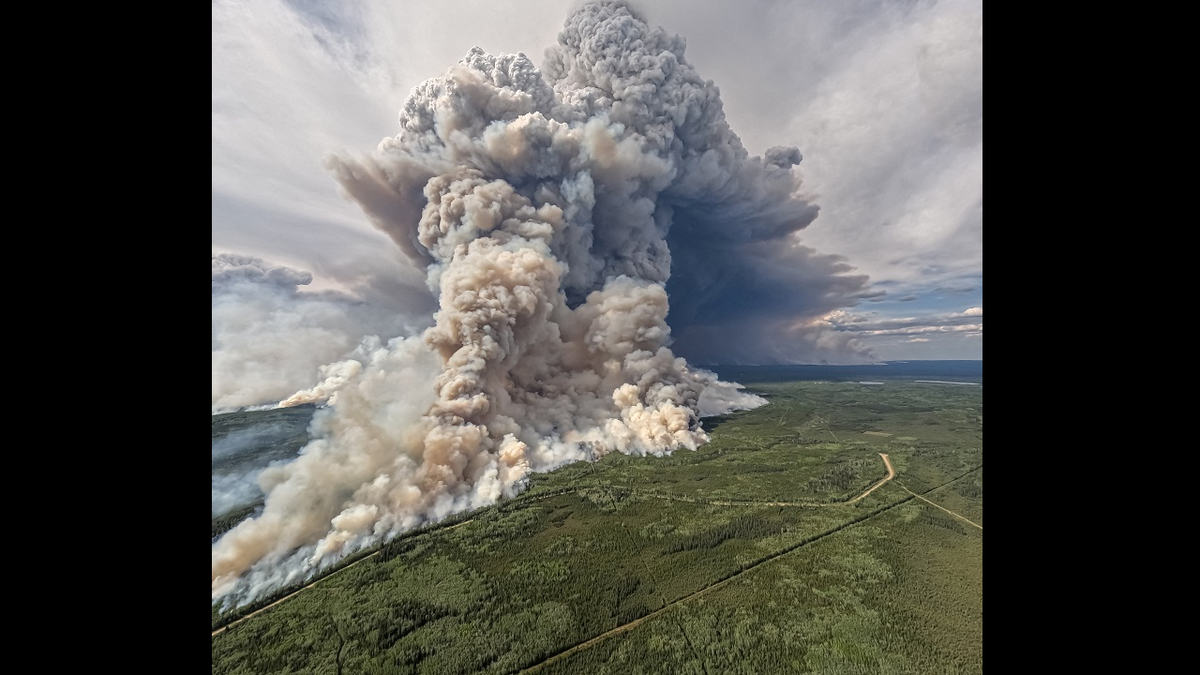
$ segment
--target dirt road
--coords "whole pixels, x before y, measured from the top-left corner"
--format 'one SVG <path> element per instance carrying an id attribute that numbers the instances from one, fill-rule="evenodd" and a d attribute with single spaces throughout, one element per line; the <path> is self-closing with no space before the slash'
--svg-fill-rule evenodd
<path id="1" fill-rule="evenodd" d="M 887 454 L 883 453 L 879 453 L 884 462 L 888 472 L 888 475 L 873 485 L 861 494 L 848 502 L 846 503 L 854 503 L 866 497 L 872 492 L 894 478 L 896 474 Z"/>
<path id="2" fill-rule="evenodd" d="M 965 522 L 982 530 L 982 526 L 957 513 L 943 507 L 910 490 L 901 484 L 901 487 L 910 494 L 919 499 L 942 510 L 951 515 L 964 521 Z"/>

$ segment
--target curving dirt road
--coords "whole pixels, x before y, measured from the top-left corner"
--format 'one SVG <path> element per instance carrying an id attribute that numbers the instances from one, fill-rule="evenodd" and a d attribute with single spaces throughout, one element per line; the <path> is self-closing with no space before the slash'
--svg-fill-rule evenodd
<path id="1" fill-rule="evenodd" d="M 895 477 L 895 470 L 891 464 L 887 454 L 883 453 L 879 453 L 884 462 L 888 472 L 888 475 L 873 485 L 864 492 L 847 503 L 854 503 L 864 498 L 877 489 Z"/>

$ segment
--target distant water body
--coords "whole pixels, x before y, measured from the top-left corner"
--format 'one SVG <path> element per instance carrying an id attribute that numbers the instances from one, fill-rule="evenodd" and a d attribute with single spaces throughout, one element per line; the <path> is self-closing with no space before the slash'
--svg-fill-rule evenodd
<path id="1" fill-rule="evenodd" d="M 840 381 L 885 381 L 889 379 L 922 380 L 928 383 L 961 384 L 982 384 L 982 360 L 918 360 L 914 361 L 895 361 L 866 365 L 800 365 L 738 366 L 706 365 L 701 367 L 714 371 L 724 380 L 746 384 L 754 382 L 807 381 L 821 380 Z"/>

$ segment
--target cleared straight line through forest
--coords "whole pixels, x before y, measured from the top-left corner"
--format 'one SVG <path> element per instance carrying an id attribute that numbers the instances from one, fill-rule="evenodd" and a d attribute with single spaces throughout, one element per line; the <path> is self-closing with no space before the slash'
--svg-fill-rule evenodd
<path id="1" fill-rule="evenodd" d="M 982 530 L 982 526 L 977 524 L 958 513 L 952 511 L 933 502 L 918 494 L 913 492 L 901 483 L 897 482 L 903 489 L 913 496 L 934 506 L 944 511 L 949 514 L 958 518 Z"/>
<path id="2" fill-rule="evenodd" d="M 757 568 L 780 557 L 838 532 L 846 528 L 876 516 L 920 496 L 909 491 L 912 496 L 830 529 L 813 537 L 787 547 L 763 558 L 742 570 L 699 590 L 675 600 L 661 608 L 644 616 L 612 629 L 553 655 L 538 663 L 518 671 L 518 675 L 536 672 L 547 665 L 592 646 L 610 637 L 632 629 L 649 619 L 661 614 L 675 606 L 697 598 Z M 885 455 L 880 452 L 888 469 L 888 476 L 874 485 L 853 501 L 857 501 L 893 478 L 896 473 Z M 940 489 L 941 485 L 928 491 Z"/>
<path id="3" fill-rule="evenodd" d="M 235 620 L 211 632 L 213 637 L 226 630 L 291 598 L 301 592 L 311 588 L 325 580 L 379 554 L 382 550 L 378 550 L 313 581 L 280 598 L 274 602 Z M 446 528 L 446 530 L 457 528 L 472 521 L 469 519 Z"/>
<path id="4" fill-rule="evenodd" d="M 896 475 L 887 454 L 879 453 L 887 469 L 887 476 L 878 481 L 861 494 L 845 502 L 823 503 L 777 502 L 746 501 L 742 502 L 722 501 L 700 502 L 714 505 L 727 506 L 833 506 L 854 503 L 864 498 L 887 482 L 893 479 Z M 211 632 L 213 637 L 293 597 L 299 593 L 312 587 L 334 575 L 342 572 L 368 559 L 378 555 L 381 551 L 376 551 L 368 555 L 295 590 L 268 605 L 237 619 Z M 598 640 L 612 633 L 627 629 L 679 602 L 693 597 L 716 586 L 711 586 L 692 595 L 675 601 L 654 612 L 596 638 Z M 548 495 L 541 495 L 529 498 L 531 502 L 594 486 L 586 486 L 582 488 L 572 488 L 563 492 L 558 492 Z M 656 494 L 655 497 L 668 500 L 695 501 L 684 498 L 676 498 Z M 467 520 L 445 529 L 454 529 L 472 521 Z M 916 497 L 920 497 L 910 491 Z"/>
<path id="5" fill-rule="evenodd" d="M 328 575 L 322 577 L 280 598 L 274 602 L 264 607 L 234 621 L 216 630 L 212 631 L 212 637 L 247 620 L 289 599 L 299 593 L 313 587 L 337 573 L 339 573 L 379 554 L 381 551 L 376 551 Z"/>

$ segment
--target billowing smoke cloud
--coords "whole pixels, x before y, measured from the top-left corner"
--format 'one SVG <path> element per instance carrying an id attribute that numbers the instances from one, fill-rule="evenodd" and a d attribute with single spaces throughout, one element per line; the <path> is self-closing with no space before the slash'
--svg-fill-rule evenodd
<path id="1" fill-rule="evenodd" d="M 741 410 L 750 410 L 767 404 L 769 400 L 746 391 L 741 385 L 737 383 L 720 381 L 715 373 L 698 369 L 698 372 L 709 380 L 698 401 L 698 412 L 701 417 L 711 417 Z"/>
<path id="2" fill-rule="evenodd" d="M 793 237 L 818 215 L 800 191 L 797 148 L 773 147 L 762 157 L 750 157 L 725 120 L 718 91 L 684 60 L 684 40 L 648 25 L 620 3 L 590 3 L 570 16 L 540 70 L 523 54 L 494 56 L 476 47 L 446 73 L 415 88 L 399 115 L 401 132 L 365 156 L 339 155 L 328 164 L 347 195 L 412 259 L 427 267 L 427 283 L 440 302 L 432 325 L 421 336 L 362 343 L 357 357 L 326 368 L 322 384 L 298 395 L 302 401 L 335 396 L 314 418 L 311 442 L 294 463 L 262 471 L 265 511 L 231 531 L 212 547 L 213 595 L 241 601 L 406 529 L 519 493 L 532 473 L 613 452 L 661 455 L 707 442 L 699 417 L 766 402 L 691 366 L 672 349 L 673 329 L 700 355 L 707 339 L 755 342 L 745 329 L 793 332 L 800 348 L 833 353 L 854 345 L 820 343 L 833 329 L 817 320 L 867 287 L 841 260 L 798 245 Z M 787 326 L 768 319 L 781 302 L 791 318 Z"/>
<path id="3" fill-rule="evenodd" d="M 214 436 L 212 443 L 212 514 L 214 518 L 236 508 L 250 505 L 264 497 L 258 483 L 258 476 L 270 464 L 284 464 L 294 459 L 297 449 L 304 443 L 306 423 L 300 423 L 303 418 L 298 417 L 285 422 L 261 423 Z"/>
<path id="4" fill-rule="evenodd" d="M 316 388 L 335 374 L 327 364 L 350 356 L 366 336 L 413 335 L 424 326 L 411 315 L 370 304 L 333 291 L 306 293 L 298 289 L 312 282 L 312 275 L 250 257 L 228 254 L 212 256 L 212 413 L 258 406 L 271 406 L 303 389 Z"/>

